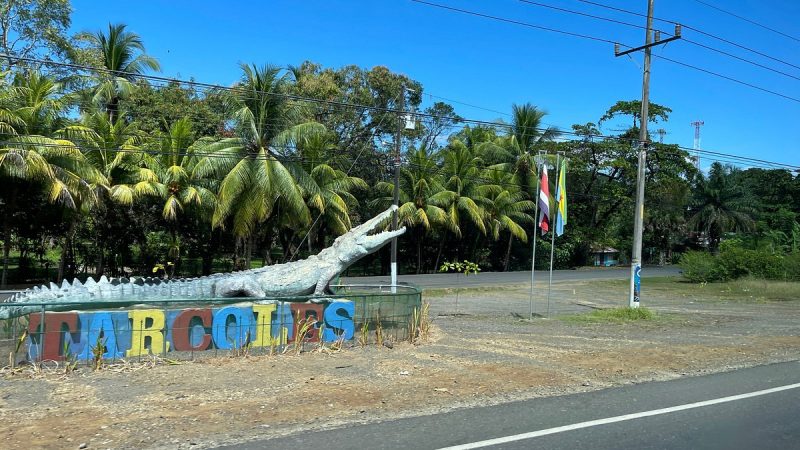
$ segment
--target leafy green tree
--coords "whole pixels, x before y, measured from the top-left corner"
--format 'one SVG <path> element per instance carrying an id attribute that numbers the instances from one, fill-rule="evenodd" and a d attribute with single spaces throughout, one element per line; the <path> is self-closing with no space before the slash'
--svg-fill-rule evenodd
<path id="1" fill-rule="evenodd" d="M 512 122 L 509 134 L 492 142 L 484 143 L 479 147 L 484 154 L 484 158 L 490 162 L 497 162 L 492 167 L 497 170 L 502 170 L 513 174 L 513 181 L 519 185 L 522 192 L 530 198 L 536 197 L 535 188 L 538 178 L 536 161 L 537 151 L 542 143 L 553 140 L 559 133 L 555 127 L 544 127 L 542 120 L 545 116 L 546 112 L 529 103 L 521 105 L 513 105 L 512 112 Z"/>
<path id="2" fill-rule="evenodd" d="M 100 30 L 94 33 L 84 32 L 79 35 L 79 39 L 85 40 L 105 71 L 96 71 L 92 74 L 95 78 L 95 85 L 92 90 L 91 101 L 95 106 L 108 114 L 110 122 L 115 123 L 119 115 L 119 104 L 122 98 L 128 97 L 135 87 L 134 83 L 136 76 L 144 73 L 149 70 L 160 71 L 160 65 L 156 59 L 146 54 L 144 45 L 139 35 L 135 33 L 127 31 L 125 24 L 109 24 L 107 34 Z"/>
<path id="3" fill-rule="evenodd" d="M 601 125 L 605 122 L 621 115 L 632 117 L 632 127 L 628 130 L 635 130 L 638 132 L 641 114 L 641 100 L 634 100 L 630 101 L 618 101 L 606 111 L 597 124 Z M 648 121 L 656 123 L 660 120 L 667 122 L 669 115 L 672 111 L 671 109 L 653 102 L 650 102 L 648 106 Z"/>
<path id="4" fill-rule="evenodd" d="M 271 66 L 262 67 L 242 65 L 243 76 L 234 95 L 230 98 L 238 136 L 221 140 L 204 146 L 203 151 L 207 154 L 194 169 L 195 177 L 216 176 L 221 180 L 212 222 L 213 227 L 222 227 L 229 218 L 232 223 L 232 230 L 236 236 L 249 238 L 264 221 L 278 208 L 285 209 L 299 227 L 310 223 L 310 214 L 303 197 L 303 192 L 279 153 L 279 148 L 273 144 L 299 140 L 298 136 L 320 130 L 322 126 L 313 122 L 300 122 L 302 110 L 284 95 L 288 89 L 289 81 L 279 68 Z"/>
<path id="5" fill-rule="evenodd" d="M 486 220 L 486 227 L 494 241 L 500 241 L 501 232 L 505 231 L 509 233 L 507 246 L 503 263 L 503 270 L 508 271 L 513 241 L 515 238 L 527 243 L 528 239 L 524 226 L 534 224 L 536 219 L 532 216 L 535 206 L 533 201 L 529 200 L 520 192 L 516 188 L 512 182 L 511 176 L 494 171 L 487 174 L 487 183 L 480 188 L 485 192 L 486 199 L 484 208 Z M 489 180 L 497 184 L 490 184 Z"/>
<path id="6" fill-rule="evenodd" d="M 718 249 L 722 236 L 727 232 L 733 232 L 750 231 L 754 228 L 752 200 L 746 191 L 740 186 L 732 183 L 737 169 L 714 162 L 711 167 L 708 178 L 702 178 L 695 192 L 694 211 L 688 222 L 689 226 L 698 231 L 704 232 L 712 249 Z"/>
<path id="7" fill-rule="evenodd" d="M 382 154 L 388 150 L 386 142 L 393 142 L 397 128 L 398 114 L 392 110 L 398 110 L 402 99 L 405 111 L 417 110 L 422 100 L 422 84 L 381 66 L 365 69 L 352 65 L 342 67 L 338 69 L 324 68 L 318 64 L 307 61 L 289 69 L 295 82 L 291 86 L 292 93 L 322 100 L 370 106 L 372 108 L 356 108 L 331 105 L 303 104 L 303 113 L 307 120 L 313 120 L 322 124 L 336 135 L 337 147 L 352 161 L 358 157 L 359 163 L 350 174 L 365 180 L 371 185 L 382 178 L 373 168 L 386 164 Z M 413 130 L 403 130 L 403 141 L 420 138 L 427 128 Z M 441 124 L 452 123 L 449 115 Z"/>
<path id="8" fill-rule="evenodd" d="M 5 140 L 0 146 L 0 178 L 8 188 L 4 206 L 3 241 L 3 272 L 0 284 L 5 285 L 7 281 L 8 256 L 11 248 L 11 218 L 22 205 L 18 204 L 17 193 L 20 189 L 44 189 L 50 203 L 74 210 L 94 202 L 96 198 L 90 185 L 106 183 L 104 176 L 92 168 L 85 156 L 72 141 L 52 138 L 53 127 L 62 122 L 66 107 L 57 84 L 33 71 L 16 75 L 13 86 L 0 96 L 0 126 Z"/>
<path id="9" fill-rule="evenodd" d="M 58 131 L 58 135 L 75 142 L 79 142 L 87 161 L 103 178 L 103 183 L 90 183 L 91 188 L 95 191 L 97 199 L 96 208 L 91 216 L 97 247 L 96 275 L 103 275 L 112 246 L 120 247 L 121 242 L 129 242 L 132 238 L 131 234 L 119 229 L 113 225 L 120 222 L 115 218 L 119 213 L 119 207 L 131 207 L 137 200 L 164 195 L 164 187 L 160 184 L 157 174 L 145 164 L 147 159 L 140 146 L 143 136 L 135 123 L 127 123 L 121 120 L 112 121 L 110 116 L 103 111 L 85 112 L 80 123 L 67 126 Z"/>
<path id="10" fill-rule="evenodd" d="M 16 130 L 19 134 L 30 135 L 52 136 L 54 132 L 62 127 L 67 123 L 66 114 L 71 105 L 72 99 L 70 95 L 63 95 L 63 86 L 54 80 L 34 70 L 16 74 L 11 88 L 14 92 L 16 108 L 15 113 L 18 119 Z M 13 127 L 13 122 L 8 124 Z"/>
<path id="11" fill-rule="evenodd" d="M 71 43 L 66 31 L 70 28 L 72 8 L 68 0 L 0 0 L 0 49 L 6 56 L 0 65 L 0 70 L 15 68 L 21 66 L 35 69 L 35 65 L 22 61 L 16 58 L 26 58 L 63 59 L 71 49 Z"/>
<path id="12" fill-rule="evenodd" d="M 128 122 L 136 122 L 139 129 L 149 135 L 157 133 L 168 133 L 171 125 L 184 118 L 188 118 L 192 124 L 192 142 L 202 137 L 221 137 L 225 130 L 225 112 L 220 93 L 211 91 L 203 95 L 198 94 L 196 90 L 183 87 L 180 83 L 171 82 L 164 86 L 153 86 L 145 80 L 136 80 L 135 87 L 127 98 L 122 98 L 120 102 L 121 110 L 125 112 L 125 117 Z M 156 146 L 161 145 L 156 142 Z"/>
<path id="13" fill-rule="evenodd" d="M 350 209 L 360 204 L 353 194 L 356 190 L 366 191 L 369 187 L 363 180 L 337 168 L 346 165 L 352 167 L 352 163 L 348 164 L 346 157 L 337 154 L 334 135 L 326 130 L 318 130 L 300 135 L 293 143 L 296 147 L 296 156 L 300 158 L 299 169 L 294 171 L 301 187 L 309 209 L 316 212 L 317 217 L 311 224 L 308 234 L 308 250 L 312 252 L 312 242 L 316 242 L 318 246 L 324 246 L 324 238 L 326 230 L 340 236 L 351 228 Z"/>
<path id="14" fill-rule="evenodd" d="M 457 232 L 458 226 L 447 213 L 446 208 L 452 199 L 452 193 L 445 190 L 439 169 L 440 156 L 424 147 L 412 149 L 407 156 L 407 165 L 402 167 L 400 171 L 400 183 L 398 216 L 401 223 L 412 229 L 412 234 L 416 244 L 417 264 L 416 270 L 419 274 L 422 269 L 422 248 L 425 235 L 433 228 L 446 229 L 453 233 Z M 375 190 L 378 195 L 371 203 L 372 208 L 386 209 L 393 203 L 394 189 L 394 183 L 383 181 L 375 185 Z"/>
<path id="15" fill-rule="evenodd" d="M 15 136 L 15 142 L 4 144 L 0 149 L 0 181 L 8 188 L 4 211 L 3 238 L 4 242 L 3 253 L 3 271 L 0 285 L 5 286 L 7 281 L 8 259 L 11 246 L 10 218 L 15 214 L 17 208 L 25 206 L 17 203 L 16 192 L 21 189 L 40 188 L 44 189 L 50 202 L 68 209 L 78 209 L 82 205 L 94 202 L 93 192 L 88 187 L 88 183 L 103 183 L 102 176 L 92 169 L 79 149 L 69 141 L 53 139 L 41 136 Z"/>

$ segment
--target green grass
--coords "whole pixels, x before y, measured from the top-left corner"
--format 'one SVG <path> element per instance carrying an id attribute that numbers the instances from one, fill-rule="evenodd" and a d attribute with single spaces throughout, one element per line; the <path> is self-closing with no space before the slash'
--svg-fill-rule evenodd
<path id="1" fill-rule="evenodd" d="M 423 289 L 423 296 L 430 298 L 439 298 L 451 295 L 455 295 L 458 289 L 459 294 L 490 292 L 515 291 L 526 288 L 525 284 L 514 285 L 508 286 L 504 285 L 490 286 L 472 286 L 460 288 L 441 288 Z"/>
<path id="2" fill-rule="evenodd" d="M 642 294 L 645 300 L 649 294 L 654 297 L 669 296 L 676 296 L 694 299 L 698 301 L 730 301 L 753 302 L 784 301 L 800 300 L 800 282 L 791 282 L 746 278 L 724 282 L 712 283 L 692 283 L 680 277 L 658 277 L 642 279 Z M 626 288 L 629 282 L 626 280 L 596 281 L 610 287 Z"/>
<path id="3" fill-rule="evenodd" d="M 638 321 L 652 321 L 657 320 L 661 317 L 644 307 L 636 308 L 626 308 L 620 308 L 597 310 L 587 314 L 582 314 L 563 316 L 558 318 L 563 321 L 578 323 L 622 323 Z"/>

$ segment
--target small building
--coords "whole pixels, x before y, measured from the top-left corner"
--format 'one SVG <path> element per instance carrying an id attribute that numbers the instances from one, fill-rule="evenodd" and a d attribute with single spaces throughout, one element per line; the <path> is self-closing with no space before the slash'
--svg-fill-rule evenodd
<path id="1" fill-rule="evenodd" d="M 619 251 L 611 247 L 599 246 L 592 246 L 590 253 L 594 266 L 602 266 L 604 267 L 615 266 L 619 264 Z"/>

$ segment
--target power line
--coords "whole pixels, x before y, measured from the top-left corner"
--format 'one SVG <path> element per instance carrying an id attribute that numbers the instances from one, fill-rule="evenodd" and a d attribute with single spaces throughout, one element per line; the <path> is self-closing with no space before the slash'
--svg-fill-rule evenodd
<path id="1" fill-rule="evenodd" d="M 689 68 L 732 81 L 745 86 L 749 87 L 800 103 L 800 99 L 793 97 L 746 82 L 705 69 L 658 55 L 652 55 L 674 63 Z M 474 12 L 428 2 L 420 0 L 410 0 L 412 1 L 463 13 L 524 26 L 531 26 L 535 28 L 541 28 L 541 27 L 519 21 Z M 589 36 L 581 35 L 581 37 L 607 42 L 614 43 L 611 41 Z M 560 30 L 549 29 L 549 31 L 554 31 L 561 32 Z"/>
<path id="2" fill-rule="evenodd" d="M 796 80 L 800 80 L 800 77 L 781 71 L 759 63 L 733 54 L 707 45 L 701 43 L 684 37 L 682 40 L 689 43 L 699 47 L 713 51 L 738 60 L 779 74 Z"/>
<path id="3" fill-rule="evenodd" d="M 706 32 L 696 27 L 681 23 L 683 28 L 691 30 L 708 37 L 714 39 L 772 60 L 795 68 L 800 69 L 800 65 L 795 64 L 767 54 L 714 34 Z M 589 0 L 577 0 L 577 1 L 607 9 L 624 13 L 641 17 L 646 17 L 646 15 L 638 12 L 620 8 Z M 679 23 L 674 20 L 654 17 L 654 20 L 675 24 Z"/>
<path id="4" fill-rule="evenodd" d="M 752 65 L 762 68 L 787 77 L 800 81 L 800 77 L 784 72 L 745 58 L 733 54 L 687 38 L 683 37 L 682 40 L 696 46 L 727 56 Z M 644 26 L 627 22 L 620 21 L 613 19 L 555 6 L 528 0 L 518 0 L 521 2 L 532 5 L 551 9 L 575 15 L 583 16 L 595 19 L 642 29 L 647 28 Z M 668 34 L 660 30 L 654 30 L 661 33 Z"/>
<path id="5" fill-rule="evenodd" d="M 696 2 L 716 10 L 732 16 L 736 18 L 746 22 L 757 26 L 795 41 L 800 42 L 800 38 L 790 35 L 747 18 L 726 10 L 701 0 L 695 0 Z"/>
<path id="6" fill-rule="evenodd" d="M 608 22 L 633 27 L 639 29 L 645 29 L 646 27 L 642 25 L 618 20 L 606 17 L 591 14 L 583 12 L 559 7 L 529 0 L 519 0 L 520 2 L 535 6 L 536 6 L 582 16 Z M 671 34 L 660 30 L 653 30 L 669 35 Z"/>
<path id="7" fill-rule="evenodd" d="M 464 14 L 471 15 L 514 24 L 542 30 L 596 41 L 607 43 L 614 44 L 614 41 L 594 36 L 587 35 L 543 26 L 500 17 L 462 9 L 430 2 L 421 0 L 410 0 L 413 2 L 452 11 L 459 12 Z"/>
<path id="8" fill-rule="evenodd" d="M 800 103 L 800 98 L 798 98 L 787 95 L 743 81 L 706 69 L 686 63 L 668 58 L 664 56 L 656 54 L 653 54 L 652 56 L 698 71 L 718 77 L 755 89 L 781 97 L 795 102 Z"/>
<path id="9" fill-rule="evenodd" d="M 111 71 L 107 69 L 33 58 L 16 58 L 20 60 L 38 62 L 44 64 L 74 68 L 78 70 L 109 72 L 115 72 L 119 75 L 128 75 L 147 80 L 153 79 L 188 85 L 195 90 L 199 86 L 208 88 L 226 90 L 236 92 L 245 91 L 250 93 L 288 97 L 298 100 L 330 106 L 350 108 L 396 114 L 402 111 L 395 109 L 337 101 L 323 100 L 282 93 L 244 89 L 178 79 L 116 71 Z M 503 128 L 510 131 L 522 131 L 526 130 L 536 132 L 546 131 L 546 129 L 526 126 L 518 126 L 501 122 L 493 122 L 459 117 L 458 122 L 483 126 Z M 414 116 L 448 120 L 455 120 L 454 117 L 416 112 Z M 657 55 L 652 55 L 657 57 L 701 71 L 707 70 Z M 563 135 L 569 135 L 584 138 L 584 135 L 565 129 L 559 129 L 558 134 Z M 718 76 L 759 89 L 764 89 L 712 72 L 706 71 L 711 74 Z M 620 140 L 627 140 L 618 136 L 598 135 L 593 136 L 597 138 Z M 737 158 L 739 156 L 720 152 L 716 154 Z M 771 91 L 766 91 L 780 96 L 784 95 Z M 639 142 L 635 139 L 626 139 L 631 142 Z M 0 54 L 0 57 L 8 57 L 8 55 Z M 692 150 L 682 146 L 681 149 Z M 796 101 L 798 100 L 791 97 L 787 97 Z"/>

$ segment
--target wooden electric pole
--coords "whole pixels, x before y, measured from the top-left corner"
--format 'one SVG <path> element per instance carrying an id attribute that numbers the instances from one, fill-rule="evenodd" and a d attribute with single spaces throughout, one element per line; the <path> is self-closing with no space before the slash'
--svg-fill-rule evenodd
<path id="1" fill-rule="evenodd" d="M 397 125 L 395 141 L 394 170 L 394 188 L 393 205 L 399 206 L 399 190 L 401 151 L 402 132 L 404 127 L 404 116 L 403 112 L 405 103 L 405 87 L 403 86 L 400 96 L 399 111 L 397 117 Z M 397 268 L 398 237 L 393 237 L 391 245 L 391 280 L 392 292 L 396 291 L 398 273 Z M 395 210 L 392 215 L 392 229 L 397 231 L 399 224 L 398 210 Z"/>
<path id="2" fill-rule="evenodd" d="M 649 94 L 651 55 L 651 48 L 655 45 L 659 45 L 680 38 L 681 25 L 675 24 L 675 35 L 667 39 L 660 40 L 660 33 L 656 33 L 655 40 L 652 29 L 654 0 L 648 0 L 648 6 L 645 45 L 622 52 L 619 51 L 619 46 L 615 44 L 615 55 L 620 56 L 644 49 L 644 60 L 640 122 L 636 199 L 634 215 L 634 230 L 631 266 L 629 301 L 629 307 L 637 309 L 640 305 L 640 285 L 644 206 L 645 174 L 648 140 L 647 128 L 649 111 Z"/>

